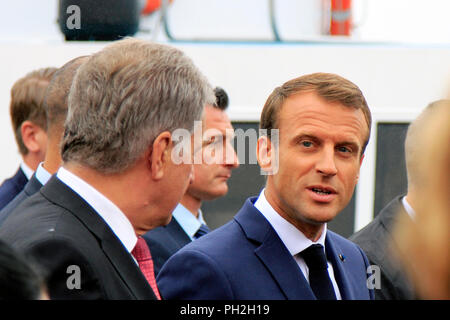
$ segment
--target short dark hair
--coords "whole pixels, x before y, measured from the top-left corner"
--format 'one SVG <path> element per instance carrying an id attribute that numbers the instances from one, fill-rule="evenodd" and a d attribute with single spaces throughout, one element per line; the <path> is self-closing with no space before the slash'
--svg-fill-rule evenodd
<path id="1" fill-rule="evenodd" d="M 229 100 L 228 96 L 226 92 L 223 88 L 219 87 L 215 87 L 214 90 L 214 91 L 216 98 L 216 102 L 214 106 L 215 107 L 221 110 L 226 110 L 229 104 Z"/>
<path id="2" fill-rule="evenodd" d="M 28 260 L 12 247 L 8 244 L 0 240 L 0 300 L 32 300 L 39 299 L 42 291 L 45 287 L 43 278 L 36 266 L 32 265 Z"/>

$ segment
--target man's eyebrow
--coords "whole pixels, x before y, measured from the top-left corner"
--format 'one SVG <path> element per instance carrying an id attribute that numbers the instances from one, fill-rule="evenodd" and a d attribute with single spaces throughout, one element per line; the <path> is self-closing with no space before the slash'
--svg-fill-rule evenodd
<path id="1" fill-rule="evenodd" d="M 352 141 L 344 141 L 339 143 L 338 142 L 337 147 L 350 146 L 353 150 L 351 151 L 359 153 L 361 152 L 361 147 L 359 143 Z"/>
<path id="2" fill-rule="evenodd" d="M 322 141 L 320 138 L 314 135 L 306 133 L 301 133 L 294 137 L 294 140 L 296 143 L 304 139 L 310 140 L 317 143 Z M 336 145 L 339 146 L 346 146 L 344 145 L 355 147 L 359 149 L 360 146 L 358 142 L 353 140 L 344 140 L 342 141 L 337 143 Z"/>
<path id="3" fill-rule="evenodd" d="M 342 146 L 347 145 L 357 147 L 359 148 L 359 143 L 355 141 L 350 140 L 346 141 L 345 140 L 336 144 L 339 146 Z"/>
<path id="4" fill-rule="evenodd" d="M 308 140 L 312 140 L 314 142 L 320 142 L 321 140 L 317 137 L 313 135 L 309 134 L 301 133 L 294 137 L 294 140 L 296 143 L 300 141 L 301 140 L 307 139 Z"/>

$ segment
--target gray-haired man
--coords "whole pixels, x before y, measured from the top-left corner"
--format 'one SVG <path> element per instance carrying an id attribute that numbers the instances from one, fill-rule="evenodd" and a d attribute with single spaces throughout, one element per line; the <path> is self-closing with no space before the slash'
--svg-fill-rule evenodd
<path id="1" fill-rule="evenodd" d="M 48 285 L 50 298 L 154 299 L 159 296 L 152 273 L 151 257 L 140 236 L 150 229 L 169 223 L 172 211 L 186 190 L 192 175 L 192 163 L 175 164 L 170 155 L 174 147 L 172 132 L 179 128 L 193 130 L 195 120 L 201 120 L 204 104 L 214 102 L 214 93 L 205 78 L 185 55 L 175 48 L 133 39 L 127 39 L 113 43 L 94 55 L 79 68 L 69 95 L 69 107 L 62 144 L 63 167 L 37 194 L 21 204 L 22 212 L 7 220 L 0 233 L 0 237 L 31 254 L 48 270 Z"/>

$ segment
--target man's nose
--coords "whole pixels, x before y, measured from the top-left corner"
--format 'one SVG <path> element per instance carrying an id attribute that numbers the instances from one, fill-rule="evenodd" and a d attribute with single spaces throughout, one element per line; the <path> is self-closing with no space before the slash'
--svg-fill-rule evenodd
<path id="1" fill-rule="evenodd" d="M 226 146 L 226 150 L 225 155 L 224 164 L 231 167 L 231 168 L 235 168 L 239 167 L 239 160 L 237 155 L 235 151 L 233 146 L 229 143 L 227 143 Z"/>
<path id="2" fill-rule="evenodd" d="M 321 174 L 327 176 L 333 176 L 337 174 L 337 170 L 335 160 L 335 155 L 334 148 L 329 147 L 325 147 L 322 151 L 319 156 L 319 158 L 316 164 L 316 170 Z"/>

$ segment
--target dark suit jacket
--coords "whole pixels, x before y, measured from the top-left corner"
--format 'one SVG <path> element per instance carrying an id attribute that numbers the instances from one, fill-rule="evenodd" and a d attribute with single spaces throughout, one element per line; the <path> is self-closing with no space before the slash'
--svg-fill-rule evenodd
<path id="1" fill-rule="evenodd" d="M 20 167 L 14 176 L 10 178 L 5 180 L 0 186 L 0 210 L 6 206 L 10 201 L 14 199 L 17 194 L 21 192 L 28 180 L 23 172 Z"/>
<path id="2" fill-rule="evenodd" d="M 253 205 L 256 198 L 248 199 L 232 221 L 185 246 L 168 260 L 157 277 L 158 286 L 164 299 L 199 299 L 228 300 L 269 299 L 273 300 L 292 299 L 315 299 L 313 292 L 298 265 L 267 220 Z M 326 245 L 327 255 L 333 266 L 336 279 L 343 299 L 373 299 L 373 292 L 366 287 L 368 261 L 361 249 L 351 242 L 327 230 Z M 346 256 L 345 261 L 339 260 L 339 254 Z"/>
<path id="3" fill-rule="evenodd" d="M 167 226 L 159 227 L 151 230 L 144 235 L 143 237 L 146 241 L 150 249 L 154 264 L 155 275 L 157 276 L 163 265 L 172 255 L 191 241 L 190 237 L 185 232 L 177 221 L 173 217 L 171 221 Z"/>
<path id="4" fill-rule="evenodd" d="M 39 191 L 42 186 L 41 182 L 37 179 L 35 173 L 26 184 L 22 191 L 9 203 L 4 208 L 0 210 L 0 228 L 4 222 L 11 214 L 18 205 L 26 199 L 32 195 Z"/>
<path id="5" fill-rule="evenodd" d="M 54 176 L 49 181 L 40 191 L 23 202 L 17 208 L 17 212 L 6 221 L 0 230 L 0 238 L 28 254 L 47 270 L 47 284 L 51 299 L 155 299 L 154 293 L 132 257 L 102 218 L 80 196 Z M 80 290 L 74 287 L 80 280 Z"/>
<path id="6" fill-rule="evenodd" d="M 359 245 L 366 253 L 371 264 L 380 266 L 381 275 L 381 289 L 375 289 L 375 298 L 378 300 L 404 299 L 415 299 L 411 283 L 406 279 L 403 271 L 390 253 L 389 246 L 393 243 L 392 232 L 392 227 L 400 216 L 407 215 L 401 201 L 402 196 L 398 196 L 393 200 L 384 208 L 380 212 L 374 220 L 362 229 L 350 237 L 350 240 Z"/>

